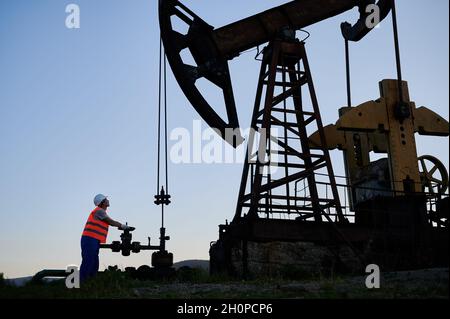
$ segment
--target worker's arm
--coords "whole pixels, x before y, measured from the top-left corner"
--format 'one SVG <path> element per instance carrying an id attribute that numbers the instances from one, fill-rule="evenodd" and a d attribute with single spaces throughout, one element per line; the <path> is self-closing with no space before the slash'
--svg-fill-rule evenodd
<path id="1" fill-rule="evenodd" d="M 114 220 L 107 215 L 106 211 L 102 209 L 103 210 L 98 210 L 96 213 L 96 217 L 109 225 L 114 227 L 118 227 L 121 230 L 130 229 L 133 227 L 130 227 Z"/>
<path id="2" fill-rule="evenodd" d="M 109 217 L 105 217 L 102 221 L 110 225 L 111 226 L 121 228 L 122 226 L 122 224 L 116 221 Z"/>

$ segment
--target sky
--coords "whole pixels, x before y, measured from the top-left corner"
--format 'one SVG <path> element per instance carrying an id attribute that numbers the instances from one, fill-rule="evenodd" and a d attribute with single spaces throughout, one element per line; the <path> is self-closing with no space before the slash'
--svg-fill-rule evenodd
<path id="1" fill-rule="evenodd" d="M 108 194 L 111 204 L 109 213 L 112 218 L 136 227 L 133 239 L 145 243 L 148 237 L 157 245 L 161 223 L 160 208 L 152 203 L 156 189 L 159 27 L 156 0 L 0 0 L 0 270 L 9 278 L 31 275 L 43 269 L 64 269 L 70 264 L 80 265 L 80 236 L 88 215 L 93 208 L 93 196 L 98 193 Z M 242 168 L 241 164 L 181 164 L 169 163 L 171 205 L 166 208 L 165 225 L 171 238 L 166 247 L 177 261 L 188 259 L 207 259 L 210 243 L 218 239 L 218 225 L 233 218 Z M 448 120 L 449 92 L 449 1 L 398 0 L 397 5 L 403 77 L 409 84 L 411 98 L 418 106 L 426 106 Z M 357 14 L 355 10 L 306 28 L 311 34 L 306 47 L 324 124 L 335 123 L 338 109 L 346 104 L 344 45 L 339 26 L 342 21 L 356 22 Z M 396 78 L 391 16 L 359 43 L 351 43 L 353 103 L 359 104 L 379 97 L 378 82 L 384 78 Z M 214 1 L 186 0 L 183 2 L 212 26 L 219 27 L 286 2 L 281 0 Z M 229 62 L 240 121 L 243 127 L 248 127 L 255 95 L 259 64 L 254 58 L 254 52 L 248 52 Z M 200 119 L 179 88 L 169 69 L 168 80 L 168 103 L 169 131 L 179 127 L 192 131 L 193 122 Z M 448 137 L 417 137 L 418 155 L 429 154 L 440 159 L 448 169 Z M 100 256 L 100 269 L 112 264 L 122 267 L 150 264 L 151 253 L 145 252 L 127 257 L 102 249 Z M 66 29 L 66 6 L 71 3 L 79 5 L 81 21 L 79 29 Z M 332 151 L 333 163 L 336 174 L 344 174 L 340 151 Z M 119 230 L 111 229 L 107 241 L 119 240 Z M 169 141 L 170 148 L 176 141 Z"/>

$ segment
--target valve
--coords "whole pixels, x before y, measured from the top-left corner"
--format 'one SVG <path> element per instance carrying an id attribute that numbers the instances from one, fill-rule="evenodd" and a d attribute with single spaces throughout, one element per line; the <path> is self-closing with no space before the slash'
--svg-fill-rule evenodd
<path id="1" fill-rule="evenodd" d="M 164 187 L 161 187 L 161 189 L 160 193 L 154 196 L 155 198 L 155 199 L 154 203 L 157 205 L 168 205 L 172 202 L 170 200 L 171 196 L 169 194 L 165 194 L 165 192 Z"/>
<path id="2" fill-rule="evenodd" d="M 112 252 L 120 252 L 121 250 L 121 242 L 119 241 L 113 241 L 111 245 Z"/>
<path id="3" fill-rule="evenodd" d="M 141 249 L 141 247 L 140 242 L 133 242 L 131 246 L 131 251 L 134 253 L 139 253 Z"/>

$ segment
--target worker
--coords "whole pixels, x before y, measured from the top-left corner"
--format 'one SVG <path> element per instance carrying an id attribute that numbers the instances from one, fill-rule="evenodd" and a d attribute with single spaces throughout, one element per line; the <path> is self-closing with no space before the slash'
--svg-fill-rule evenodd
<path id="1" fill-rule="evenodd" d="M 106 242 L 109 226 L 118 227 L 119 230 L 134 230 L 134 227 L 131 227 L 118 222 L 109 217 L 106 212 L 107 209 L 110 205 L 108 198 L 102 194 L 98 194 L 94 198 L 95 209 L 90 214 L 84 228 L 81 239 L 81 243 L 82 261 L 80 269 L 80 283 L 96 275 L 99 268 L 99 254 L 100 244 Z"/>

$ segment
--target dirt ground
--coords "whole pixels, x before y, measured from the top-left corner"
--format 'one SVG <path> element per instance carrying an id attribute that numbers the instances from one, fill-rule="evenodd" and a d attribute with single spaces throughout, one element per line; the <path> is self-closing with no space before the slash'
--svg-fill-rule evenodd
<path id="1" fill-rule="evenodd" d="M 260 279 L 249 281 L 240 281 L 224 278 L 218 278 L 210 277 L 206 271 L 198 269 L 192 269 L 191 276 L 179 276 L 170 280 L 141 281 L 127 276 L 120 272 L 110 272 L 101 274 L 90 282 L 84 285 L 79 289 L 67 289 L 64 280 L 59 280 L 46 283 L 35 284 L 31 283 L 21 287 L 12 286 L 4 283 L 0 284 L 0 299 L 26 299 L 30 298 L 49 299 L 197 299 L 345 299 L 449 299 L 449 268 L 436 268 L 432 269 L 381 273 L 380 282 L 380 288 L 368 289 L 366 285 L 366 276 L 355 276 L 327 278 L 314 278 L 299 280 L 275 279 Z"/>
<path id="2" fill-rule="evenodd" d="M 347 299 L 358 298 L 414 298 L 426 299 L 431 298 L 449 298 L 449 268 L 440 268 L 436 269 L 429 269 L 409 271 L 393 272 L 381 274 L 380 289 L 368 289 L 365 283 L 366 277 L 364 276 L 317 280 L 305 281 L 240 282 L 218 283 L 176 283 L 156 284 L 145 287 L 138 287 L 133 289 L 133 296 L 139 298 L 232 298 L 343 298 Z"/>

